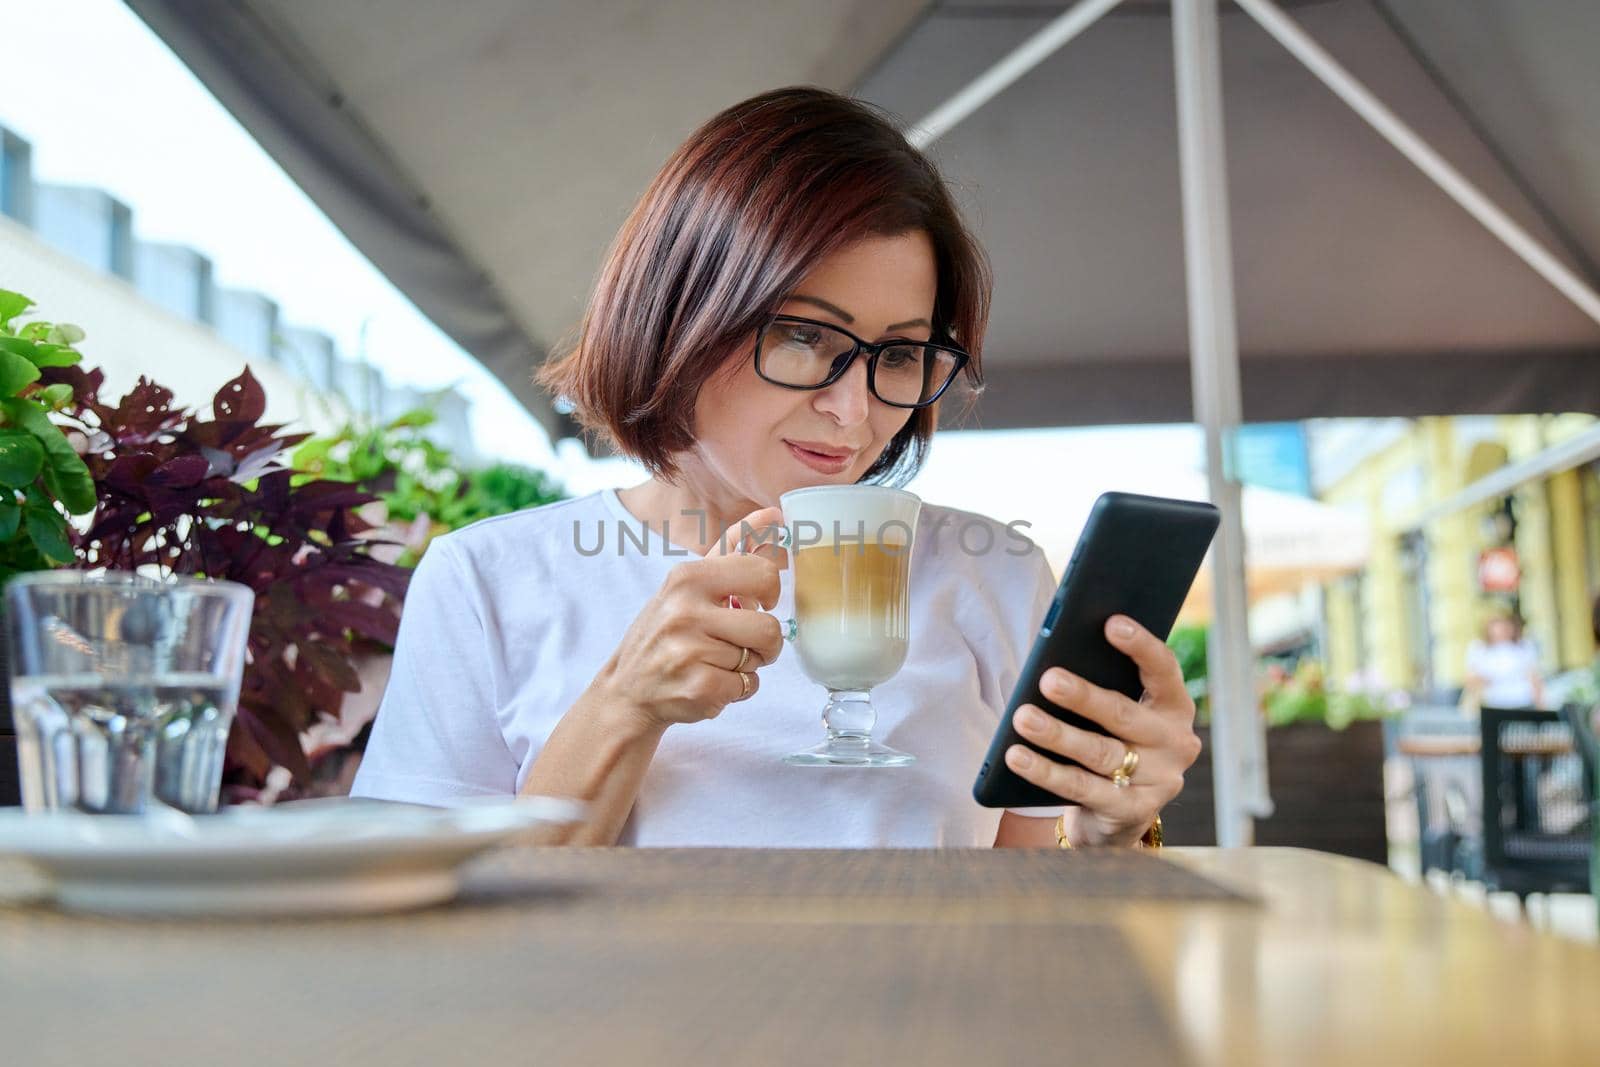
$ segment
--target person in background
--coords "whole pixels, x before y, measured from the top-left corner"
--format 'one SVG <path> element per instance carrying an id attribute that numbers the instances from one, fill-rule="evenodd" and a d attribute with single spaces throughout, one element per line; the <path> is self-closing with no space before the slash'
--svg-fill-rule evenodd
<path id="1" fill-rule="evenodd" d="M 1591 622 L 1595 647 L 1595 653 L 1587 674 L 1580 685 L 1567 695 L 1566 700 L 1590 708 L 1590 717 L 1591 735 L 1600 739 L 1600 595 L 1597 595 L 1592 606 Z"/>
<path id="2" fill-rule="evenodd" d="M 1466 659 L 1466 694 L 1473 707 L 1522 708 L 1543 706 L 1545 694 L 1537 647 L 1524 637 L 1522 620 L 1512 613 L 1500 613 L 1491 618 L 1485 626 L 1483 639 L 1470 644 Z"/>
<path id="3" fill-rule="evenodd" d="M 1593 605 L 1591 620 L 1594 640 L 1596 645 L 1596 656 L 1593 664 L 1596 684 L 1600 687 L 1600 595 L 1597 595 Z"/>
<path id="4" fill-rule="evenodd" d="M 1595 656 L 1591 666 L 1591 676 L 1587 690 L 1578 700 L 1589 705 L 1589 723 L 1591 739 L 1600 739 L 1600 595 L 1597 595 L 1592 607 L 1591 622 L 1595 648 Z"/>
<path id="5" fill-rule="evenodd" d="M 1591 668 L 1592 678 L 1589 693 L 1590 698 L 1589 702 L 1590 706 L 1589 719 L 1591 738 L 1600 738 L 1600 595 L 1597 595 L 1592 608 L 1591 622 L 1595 648 L 1595 657 Z"/>

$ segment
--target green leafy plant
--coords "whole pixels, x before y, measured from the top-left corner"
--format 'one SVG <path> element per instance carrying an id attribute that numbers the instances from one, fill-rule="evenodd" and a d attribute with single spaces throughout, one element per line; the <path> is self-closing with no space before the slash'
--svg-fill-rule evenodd
<path id="1" fill-rule="evenodd" d="M 50 416 L 74 402 L 73 386 L 68 383 L 41 381 L 48 369 L 74 366 L 83 358 L 74 345 L 85 337 L 82 330 L 70 324 L 20 320 L 35 304 L 22 294 L 0 288 L 0 584 L 16 573 L 48 569 L 72 562 L 75 557 L 66 515 L 92 512 L 96 506 L 95 484 L 79 452 Z"/>
<path id="2" fill-rule="evenodd" d="M 310 439 L 296 449 L 293 463 L 300 476 L 350 482 L 375 495 L 384 503 L 389 521 L 405 523 L 427 522 L 429 532 L 420 549 L 401 556 L 401 564 L 413 564 L 430 537 L 482 519 L 563 499 L 563 491 L 547 474 L 531 468 L 501 463 L 476 471 L 464 471 L 452 452 L 429 438 L 427 431 L 436 420 L 431 410 L 417 409 L 385 424 L 369 425 L 348 424 L 334 434 Z"/>
<path id="3" fill-rule="evenodd" d="M 1355 721 L 1380 718 L 1396 710 L 1394 696 L 1333 688 L 1327 684 L 1322 665 L 1313 659 L 1302 659 L 1290 670 L 1275 664 L 1266 666 L 1263 683 L 1262 710 L 1270 727 L 1309 722 L 1322 723 L 1334 729 L 1343 729 Z M 1196 702 L 1198 723 L 1210 721 L 1207 676 L 1209 626 L 1201 624 L 1175 626 L 1167 642 L 1177 658 L 1191 696 Z"/>
<path id="4" fill-rule="evenodd" d="M 249 586 L 256 594 L 237 718 L 228 742 L 223 785 L 228 800 L 250 799 L 264 783 L 273 765 L 285 767 L 302 786 L 313 776 L 301 738 L 317 722 L 337 719 L 346 695 L 359 690 L 358 656 L 392 647 L 410 573 L 373 557 L 368 525 L 356 511 L 374 499 L 351 483 L 296 479 L 287 462 L 290 449 L 305 438 L 265 421 L 266 395 L 248 368 L 217 391 L 207 412 L 178 404 L 170 390 L 143 378 L 120 400 L 102 399 L 103 373 L 66 365 L 45 372 L 48 380 L 70 386 L 74 401 L 60 416 L 85 443 L 95 513 L 84 531 L 72 531 L 78 566 L 226 579 Z"/>
<path id="5" fill-rule="evenodd" d="M 460 478 L 450 451 L 431 440 L 425 431 L 436 420 L 432 412 L 420 408 L 383 424 L 348 423 L 333 434 L 311 438 L 299 446 L 294 453 L 294 467 L 305 476 L 355 483 L 379 496 L 392 520 L 409 522 L 421 515 L 435 516 L 457 488 Z"/>
<path id="6" fill-rule="evenodd" d="M 1277 670 L 1271 675 L 1273 683 L 1264 696 L 1263 706 L 1269 725 L 1280 726 L 1308 722 L 1320 722 L 1335 730 L 1342 730 L 1355 721 L 1381 718 L 1390 713 L 1388 706 L 1366 693 L 1340 691 L 1328 687 L 1321 663 L 1306 658 L 1300 661 L 1292 672 Z"/>
<path id="7" fill-rule="evenodd" d="M 437 517 L 453 530 L 482 519 L 556 501 L 563 498 L 564 494 L 556 483 L 545 473 L 529 467 L 505 463 L 498 463 L 466 474 L 456 496 L 447 502 Z"/>
<path id="8" fill-rule="evenodd" d="M 1187 624 L 1174 627 L 1169 636 L 1167 643 L 1176 656 L 1190 696 L 1196 703 L 1197 719 L 1202 722 L 1209 721 L 1208 679 L 1208 640 L 1209 628 L 1202 624 Z"/>

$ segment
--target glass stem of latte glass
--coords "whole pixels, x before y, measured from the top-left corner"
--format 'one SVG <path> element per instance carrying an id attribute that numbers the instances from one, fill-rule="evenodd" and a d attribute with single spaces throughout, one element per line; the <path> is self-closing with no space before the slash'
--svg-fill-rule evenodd
<path id="1" fill-rule="evenodd" d="M 905 662 L 909 645 L 909 584 L 911 554 L 921 501 L 910 492 L 877 486 L 822 486 L 793 491 L 782 496 L 786 539 L 793 574 L 795 617 L 786 623 L 786 638 L 794 645 L 806 675 L 827 689 L 828 697 L 822 716 L 827 738 L 818 746 L 787 756 L 786 763 L 813 766 L 891 767 L 911 764 L 916 758 L 873 739 L 878 716 L 870 695 L 873 688 L 889 681 Z"/>
<path id="2" fill-rule="evenodd" d="M 825 746 L 833 755 L 857 758 L 883 765 L 913 762 L 914 758 L 908 754 L 896 753 L 881 744 L 874 747 L 871 737 L 877 716 L 870 697 L 870 691 L 865 689 L 829 690 L 827 702 L 822 717 L 828 738 Z M 891 758 L 902 755 L 903 759 Z"/>

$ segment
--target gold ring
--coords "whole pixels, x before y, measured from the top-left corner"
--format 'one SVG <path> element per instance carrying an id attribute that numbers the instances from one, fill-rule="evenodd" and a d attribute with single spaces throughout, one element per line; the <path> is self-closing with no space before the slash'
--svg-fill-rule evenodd
<path id="1" fill-rule="evenodd" d="M 742 690 L 740 700 L 747 698 L 751 692 L 751 675 L 749 672 L 737 671 L 741 679 Z"/>
<path id="2" fill-rule="evenodd" d="M 742 672 L 749 658 L 750 652 L 749 647 L 741 647 L 741 656 L 738 663 L 734 669 L 737 672 Z"/>
<path id="3" fill-rule="evenodd" d="M 1127 749 L 1121 765 L 1112 775 L 1111 779 L 1114 786 L 1120 789 L 1129 787 L 1139 762 L 1139 753 L 1130 745 Z"/>

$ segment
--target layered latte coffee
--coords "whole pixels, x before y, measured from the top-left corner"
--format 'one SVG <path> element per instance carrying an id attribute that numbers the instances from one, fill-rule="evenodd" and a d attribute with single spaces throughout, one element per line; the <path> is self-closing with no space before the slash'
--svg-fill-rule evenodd
<path id="1" fill-rule="evenodd" d="M 834 689 L 868 689 L 894 676 L 905 662 L 909 637 L 908 592 L 910 545 L 861 541 L 801 547 L 794 556 L 797 633 L 795 643 L 808 676 Z"/>

